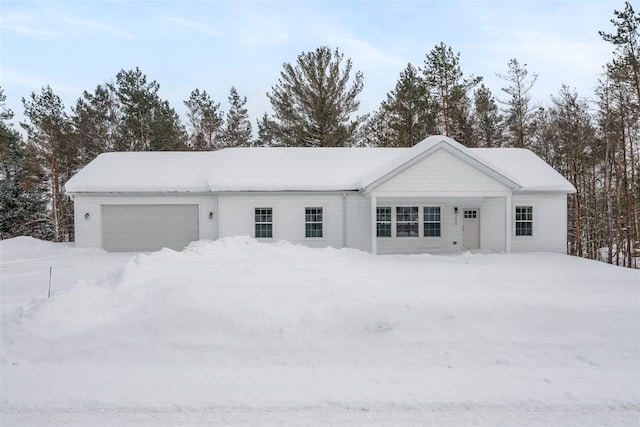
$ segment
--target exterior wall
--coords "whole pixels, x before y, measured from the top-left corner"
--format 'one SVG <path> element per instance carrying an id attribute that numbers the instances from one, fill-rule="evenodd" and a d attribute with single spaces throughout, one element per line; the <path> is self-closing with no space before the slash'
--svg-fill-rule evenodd
<path id="1" fill-rule="evenodd" d="M 522 194 L 512 196 L 512 215 L 513 219 L 512 244 L 512 252 L 518 252 L 545 251 L 565 254 L 567 250 L 567 194 L 530 195 Z M 533 227 L 532 236 L 515 236 L 515 206 L 533 206 Z"/>
<path id="2" fill-rule="evenodd" d="M 499 252 L 505 251 L 505 197 L 491 197 L 482 199 L 480 218 L 481 224 L 481 231 L 480 235 L 481 243 L 481 249 Z"/>
<path id="3" fill-rule="evenodd" d="M 463 219 L 463 209 L 468 208 L 475 208 L 480 210 L 480 242 L 482 250 L 504 251 L 505 246 L 504 231 L 504 198 L 408 198 L 378 197 L 376 203 L 377 207 L 392 207 L 392 237 L 377 237 L 377 253 L 382 254 L 401 253 L 405 254 L 418 253 L 452 253 L 462 251 L 463 237 L 462 223 Z M 394 209 L 398 206 L 419 206 L 419 237 L 395 237 L 396 227 L 396 213 Z M 423 206 L 439 206 L 441 213 L 441 237 L 423 237 Z M 454 208 L 458 206 L 458 215 L 454 213 Z"/>
<path id="4" fill-rule="evenodd" d="M 219 201 L 220 237 L 225 237 L 241 235 L 255 236 L 254 208 L 273 208 L 273 238 L 261 238 L 260 241 L 271 241 L 286 240 L 292 243 L 315 247 L 323 247 L 330 246 L 339 248 L 344 246 L 345 236 L 343 228 L 346 204 L 346 200 L 341 193 L 241 193 L 219 194 Z M 305 238 L 305 207 L 323 207 L 323 238 Z M 352 236 L 352 240 L 357 242 L 360 238 L 356 236 L 357 232 Z"/>
<path id="5" fill-rule="evenodd" d="M 254 235 L 254 207 L 272 207 L 274 211 L 274 238 L 265 241 L 287 240 L 293 243 L 316 247 L 332 246 L 338 248 L 344 246 L 371 251 L 371 200 L 357 193 L 300 193 L 264 193 L 258 194 L 237 193 L 220 195 L 216 194 L 173 196 L 149 194 L 121 195 L 74 195 L 75 208 L 76 247 L 102 247 L 102 231 L 101 204 L 197 204 L 199 208 L 199 230 L 201 240 L 237 235 Z M 464 208 L 478 208 L 480 212 L 480 238 L 482 250 L 505 251 L 505 197 L 470 198 L 466 197 L 377 197 L 377 206 L 441 206 L 441 237 L 406 237 L 377 238 L 377 250 L 379 254 L 402 253 L 454 253 L 462 250 L 462 213 Z M 566 194 L 517 194 L 512 196 L 512 252 L 545 251 L 566 253 L 567 213 Z M 323 238 L 304 238 L 304 208 L 322 206 L 324 215 Z M 515 206 L 533 206 L 533 236 L 515 236 Z M 395 235 L 395 209 L 392 209 L 392 235 Z M 422 209 L 419 209 L 420 217 L 419 228 L 422 236 Z M 89 213 L 89 220 L 84 219 L 85 213 Z M 455 207 L 459 209 L 456 222 Z M 213 212 L 213 219 L 209 218 L 209 212 Z"/>
<path id="6" fill-rule="evenodd" d="M 385 196 L 404 195 L 408 193 L 438 193 L 444 196 L 454 196 L 458 193 L 467 195 L 474 192 L 480 192 L 487 196 L 493 192 L 497 195 L 510 191 L 507 187 L 449 152 L 441 149 L 433 153 L 375 188 L 374 192 L 379 196 Z"/>
<path id="7" fill-rule="evenodd" d="M 348 194 L 346 198 L 347 216 L 346 220 L 347 230 L 347 236 L 346 247 L 358 249 L 371 252 L 371 199 L 365 197 L 359 194 Z"/>
<path id="8" fill-rule="evenodd" d="M 199 225 L 200 239 L 218 239 L 218 224 L 216 219 L 217 205 L 217 197 L 210 195 L 195 196 L 191 195 L 174 195 L 170 196 L 150 194 L 114 195 L 105 194 L 101 195 L 77 194 L 74 198 L 74 215 L 76 243 L 76 247 L 102 247 L 102 231 L 101 204 L 130 204 L 134 205 L 147 204 L 197 204 L 199 208 Z M 209 212 L 214 212 L 214 219 L 209 219 Z M 85 221 L 85 213 L 89 213 L 89 219 Z"/>

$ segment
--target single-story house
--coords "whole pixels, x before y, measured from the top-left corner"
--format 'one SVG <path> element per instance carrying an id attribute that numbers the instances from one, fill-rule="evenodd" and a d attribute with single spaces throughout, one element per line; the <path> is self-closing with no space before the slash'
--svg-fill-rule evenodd
<path id="1" fill-rule="evenodd" d="M 452 253 L 469 250 L 567 252 L 567 195 L 576 189 L 555 170 L 529 150 L 510 148 L 468 148 L 447 137 L 431 136 L 411 148 L 233 148 L 212 152 L 122 152 L 101 154 L 66 183 L 66 192 L 75 201 L 75 231 L 77 247 L 98 247 L 110 251 L 150 251 L 165 247 L 181 249 L 191 241 L 247 234 L 265 242 L 283 240 L 314 247 L 349 247 L 380 254 L 403 253 Z"/>

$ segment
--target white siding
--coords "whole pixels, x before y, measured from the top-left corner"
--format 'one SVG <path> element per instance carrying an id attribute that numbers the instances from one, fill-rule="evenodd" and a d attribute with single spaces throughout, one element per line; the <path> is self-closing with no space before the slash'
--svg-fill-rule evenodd
<path id="1" fill-rule="evenodd" d="M 398 194 L 417 193 L 437 193 L 448 196 L 457 193 L 483 192 L 503 193 L 510 191 L 506 186 L 445 150 L 441 149 L 435 152 L 406 169 L 374 189 L 376 196 L 393 196 Z"/>
<path id="2" fill-rule="evenodd" d="M 199 205 L 199 230 L 201 239 L 216 239 L 220 237 L 239 235 L 254 236 L 254 207 L 272 207 L 274 218 L 274 239 L 264 239 L 272 241 L 283 239 L 295 243 L 318 247 L 331 246 L 341 248 L 346 240 L 346 246 L 367 251 L 371 250 L 371 220 L 370 199 L 356 193 L 330 193 L 263 193 L 257 194 L 238 193 L 229 195 L 200 195 L 166 196 L 138 194 L 129 196 L 117 195 L 75 195 L 76 247 L 101 247 L 101 204 L 195 204 Z M 464 208 L 480 208 L 481 231 L 480 229 L 481 250 L 505 251 L 505 197 L 428 197 L 377 197 L 377 206 L 441 206 L 442 236 L 437 238 L 425 237 L 377 238 L 378 253 L 448 253 L 460 251 L 462 246 L 462 212 Z M 515 227 L 512 223 L 512 248 L 513 252 L 534 251 L 546 251 L 566 253 L 567 207 L 565 194 L 531 195 L 518 194 L 512 197 L 512 215 L 515 222 L 515 206 L 533 206 L 533 236 L 515 236 Z M 324 220 L 323 239 L 309 239 L 304 237 L 304 207 L 323 207 Z M 392 228 L 395 234 L 395 212 L 394 208 Z M 458 207 L 457 224 L 453 207 Z M 219 234 L 218 227 L 220 223 L 224 226 Z M 343 227 L 346 216 L 346 235 Z M 420 221 L 420 232 L 422 237 L 422 221 Z M 85 213 L 89 213 L 89 219 L 85 220 Z M 208 218 L 211 211 L 214 218 Z"/>
<path id="3" fill-rule="evenodd" d="M 217 220 L 217 197 L 212 195 L 194 196 L 168 196 L 136 194 L 131 196 L 117 195 L 75 195 L 74 199 L 75 229 L 75 242 L 77 247 L 102 247 L 101 212 L 101 205 L 106 204 L 112 205 L 125 204 L 137 205 L 150 204 L 197 204 L 199 208 L 199 227 L 200 239 L 218 239 Z M 213 219 L 209 219 L 209 212 L 213 212 Z M 85 213 L 89 213 L 89 219 L 85 219 Z"/>
<path id="4" fill-rule="evenodd" d="M 295 244 L 301 244 L 313 247 L 323 247 L 330 246 L 338 248 L 343 247 L 343 197 L 341 193 L 324 193 L 320 194 L 304 193 L 262 193 L 256 194 L 244 193 L 220 194 L 219 204 L 220 214 L 220 237 L 243 235 L 255 237 L 254 216 L 254 209 L 260 207 L 269 207 L 273 209 L 273 239 L 259 239 L 263 241 L 271 241 L 286 240 Z M 305 207 L 323 207 L 323 238 L 305 238 Z"/>
<path id="5" fill-rule="evenodd" d="M 349 194 L 346 199 L 347 207 L 347 247 L 358 249 L 365 251 L 371 251 L 371 218 L 370 199 L 358 194 Z"/>
<path id="6" fill-rule="evenodd" d="M 542 251 L 562 253 L 566 253 L 567 247 L 567 198 L 566 194 L 551 194 L 547 195 L 514 195 L 512 198 L 513 234 L 512 247 L 512 252 Z M 515 236 L 515 206 L 533 206 L 533 236 Z"/>
<path id="7" fill-rule="evenodd" d="M 505 251 L 505 197 L 491 197 L 483 199 L 481 206 L 481 231 L 480 235 L 481 241 L 481 249 L 500 252 Z"/>

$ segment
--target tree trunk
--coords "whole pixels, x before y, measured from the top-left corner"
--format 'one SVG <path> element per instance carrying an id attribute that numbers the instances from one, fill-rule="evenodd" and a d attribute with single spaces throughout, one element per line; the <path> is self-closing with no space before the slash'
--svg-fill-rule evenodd
<path id="1" fill-rule="evenodd" d="M 52 211 L 54 230 L 54 238 L 57 242 L 61 241 L 60 238 L 60 217 L 59 194 L 59 180 L 57 166 L 57 162 L 56 153 L 54 150 L 51 155 L 51 178 L 52 200 Z"/>

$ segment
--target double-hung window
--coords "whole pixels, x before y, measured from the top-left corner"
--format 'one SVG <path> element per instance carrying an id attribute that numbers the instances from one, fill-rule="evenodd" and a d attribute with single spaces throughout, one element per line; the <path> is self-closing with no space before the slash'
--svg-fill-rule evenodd
<path id="1" fill-rule="evenodd" d="M 441 216 L 440 207 L 424 207 L 423 211 L 424 217 L 424 237 L 441 237 Z"/>
<path id="2" fill-rule="evenodd" d="M 419 237 L 419 220 L 418 216 L 419 211 L 417 206 L 413 207 L 396 207 L 396 237 Z"/>
<path id="3" fill-rule="evenodd" d="M 515 211 L 515 236 L 532 236 L 533 224 L 533 206 L 516 206 Z"/>
<path id="4" fill-rule="evenodd" d="M 306 207 L 305 210 L 305 237 L 310 238 L 323 238 L 323 207 Z"/>
<path id="5" fill-rule="evenodd" d="M 273 221 L 272 208 L 255 208 L 255 238 L 273 238 Z"/>
<path id="6" fill-rule="evenodd" d="M 391 237 L 391 207 L 376 207 L 377 223 L 377 237 Z"/>

